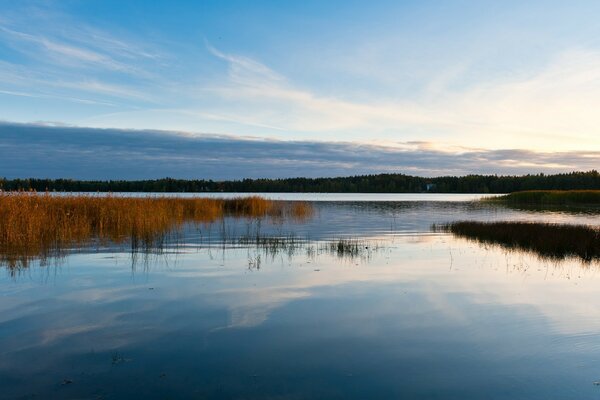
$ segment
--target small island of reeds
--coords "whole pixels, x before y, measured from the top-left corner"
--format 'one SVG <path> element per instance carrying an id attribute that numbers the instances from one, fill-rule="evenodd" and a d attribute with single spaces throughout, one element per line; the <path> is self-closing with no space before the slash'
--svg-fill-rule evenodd
<path id="1" fill-rule="evenodd" d="M 510 249 L 533 252 L 541 257 L 558 260 L 570 257 L 576 257 L 586 261 L 600 260 L 600 228 L 591 226 L 581 225 L 541 223 L 513 221 L 487 222 L 471 221 L 459 221 L 443 225 L 433 226 L 434 230 L 452 233 L 456 236 L 486 244 L 494 244 Z"/>
<path id="2" fill-rule="evenodd" d="M 168 233 L 185 223 L 209 223 L 225 217 L 242 217 L 261 218 L 265 217 L 302 219 L 311 216 L 312 208 L 309 203 L 274 201 L 255 196 L 230 199 L 198 198 L 132 197 L 40 194 L 33 192 L 8 192 L 0 194 L 0 261 L 9 264 L 26 263 L 29 258 L 49 256 L 69 247 L 86 245 L 94 241 L 120 243 L 129 243 L 132 249 L 151 248 L 161 241 Z"/>
<path id="3" fill-rule="evenodd" d="M 496 197 L 485 198 L 484 201 L 491 202 L 495 202 L 514 205 L 549 206 L 567 206 L 571 205 L 582 206 L 600 206 L 600 190 L 533 190 L 529 191 L 520 191 Z"/>

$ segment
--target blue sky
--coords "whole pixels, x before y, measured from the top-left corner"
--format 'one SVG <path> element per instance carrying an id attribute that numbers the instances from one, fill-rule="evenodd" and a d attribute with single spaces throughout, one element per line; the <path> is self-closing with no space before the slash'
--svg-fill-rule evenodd
<path id="1" fill-rule="evenodd" d="M 429 174 L 447 171 L 484 172 L 531 171 L 562 171 L 585 168 L 600 155 L 600 3 L 592 1 L 489 1 L 304 1 L 300 2 L 276 1 L 8 1 L 0 0 L 0 117 L 4 128 L 18 123 L 46 129 L 55 147 L 69 146 L 68 135 L 57 135 L 56 127 L 111 128 L 114 132 L 164 130 L 165 138 L 192 137 L 202 141 L 205 135 L 219 135 L 237 143 L 249 140 L 291 148 L 314 143 L 346 149 L 365 146 L 400 155 L 414 164 L 376 162 L 376 170 Z M 415 160 L 428 151 L 456 160 L 452 168 L 419 168 Z M 516 159 L 482 160 L 486 165 L 461 166 L 461 154 L 510 154 Z M 42 175 L 49 169 L 31 162 L 27 166 L 11 165 L 10 174 Z M 330 167 L 286 171 L 290 175 L 330 175 Z M 335 173 L 350 174 L 362 169 L 349 162 Z M 249 175 L 247 165 L 239 163 L 238 176 Z M 270 163 L 252 173 L 270 175 Z M 199 166 L 198 175 L 219 173 Z M 104 144 L 119 146 L 118 134 Z M 4 147 L 0 141 L 0 156 L 9 148 L 7 135 Z M 0 160 L 0 176 L 9 166 Z M 322 164 L 333 161 L 326 151 Z M 235 160 L 221 148 L 224 159 Z M 71 167 L 54 174 L 73 173 Z M 120 162 L 115 154 L 109 163 Z M 227 175 L 236 176 L 235 167 Z"/>

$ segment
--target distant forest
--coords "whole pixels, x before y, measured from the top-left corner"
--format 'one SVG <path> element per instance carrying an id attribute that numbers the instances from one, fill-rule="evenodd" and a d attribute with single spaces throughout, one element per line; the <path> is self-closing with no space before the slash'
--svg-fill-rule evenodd
<path id="1" fill-rule="evenodd" d="M 13 190 L 92 192 L 265 192 L 301 192 L 370 193 L 418 193 L 423 192 L 446 193 L 507 193 L 524 190 L 551 190 L 600 189 L 600 174 L 595 170 L 587 172 L 578 172 L 550 175 L 541 174 L 518 176 L 470 175 L 458 177 L 450 176 L 432 178 L 412 176 L 401 174 L 386 174 L 325 178 L 248 179 L 224 181 L 202 180 L 188 180 L 167 178 L 154 180 L 142 180 L 130 181 L 122 180 L 96 181 L 65 179 L 0 179 L 0 189 L 8 191 Z"/>

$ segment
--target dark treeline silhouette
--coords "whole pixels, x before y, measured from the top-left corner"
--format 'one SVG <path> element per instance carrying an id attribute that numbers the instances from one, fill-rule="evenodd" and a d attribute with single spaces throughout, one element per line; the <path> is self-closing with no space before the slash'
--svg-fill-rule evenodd
<path id="1" fill-rule="evenodd" d="M 362 192 L 371 193 L 415 193 L 424 192 L 447 193 L 507 193 L 525 190 L 567 190 L 600 189 L 600 174 L 595 170 L 585 172 L 575 172 L 551 175 L 537 174 L 520 176 L 470 175 L 458 177 L 450 176 L 432 178 L 412 176 L 401 174 L 387 174 L 326 178 L 247 179 L 224 181 L 202 180 L 188 180 L 167 178 L 154 180 L 144 180 L 128 181 L 124 180 L 92 181 L 65 179 L 0 179 L 0 189 L 9 190 L 60 191 L 85 192 L 260 192 L 319 192 L 352 193 Z"/>

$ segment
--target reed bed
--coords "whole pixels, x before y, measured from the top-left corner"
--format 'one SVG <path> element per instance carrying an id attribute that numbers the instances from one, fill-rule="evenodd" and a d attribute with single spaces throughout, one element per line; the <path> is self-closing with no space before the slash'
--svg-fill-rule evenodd
<path id="1" fill-rule="evenodd" d="M 520 191 L 501 196 L 484 199 L 486 201 L 499 202 L 517 205 L 579 205 L 600 206 L 600 190 L 534 190 L 530 191 Z"/>
<path id="2" fill-rule="evenodd" d="M 31 258 L 52 255 L 70 247 L 87 245 L 94 242 L 130 243 L 132 250 L 152 248 L 162 241 L 166 235 L 185 223 L 210 223 L 227 216 L 236 217 L 262 218 L 266 217 L 302 219 L 312 216 L 312 205 L 302 202 L 285 202 L 268 200 L 257 196 L 229 199 L 188 198 L 92 196 L 78 195 L 57 196 L 26 192 L 0 193 L 0 261 L 10 264 L 24 263 Z"/>
<path id="3" fill-rule="evenodd" d="M 481 243 L 500 245 L 504 248 L 534 252 L 543 258 L 556 259 L 564 259 L 570 257 L 576 257 L 587 262 L 600 259 L 600 228 L 596 227 L 579 225 L 521 222 L 492 222 L 461 221 L 439 226 L 434 226 L 434 230 L 449 232 L 457 236 L 477 241 Z"/>
<path id="4" fill-rule="evenodd" d="M 362 260 L 368 260 L 374 252 L 381 250 L 383 248 L 379 242 L 352 238 L 342 238 L 335 240 L 331 239 L 327 240 L 311 240 L 308 238 L 301 238 L 294 235 L 278 236 L 269 236 L 259 234 L 255 236 L 243 236 L 230 243 L 250 247 L 254 247 L 262 252 L 265 257 L 273 260 L 278 256 L 284 255 L 290 258 L 303 251 L 309 259 L 314 259 L 322 254 L 327 254 L 331 256 L 337 256 L 337 258 L 351 261 Z M 255 253 L 255 257 L 249 257 L 249 266 L 251 269 L 258 268 L 261 259 L 259 254 Z"/>
<path id="5" fill-rule="evenodd" d="M 344 256 L 352 258 L 358 256 L 363 253 L 365 249 L 369 249 L 368 243 L 357 239 L 353 239 L 347 238 L 345 239 L 340 239 L 329 243 L 329 251 L 336 254 L 340 257 L 344 257 Z"/>

